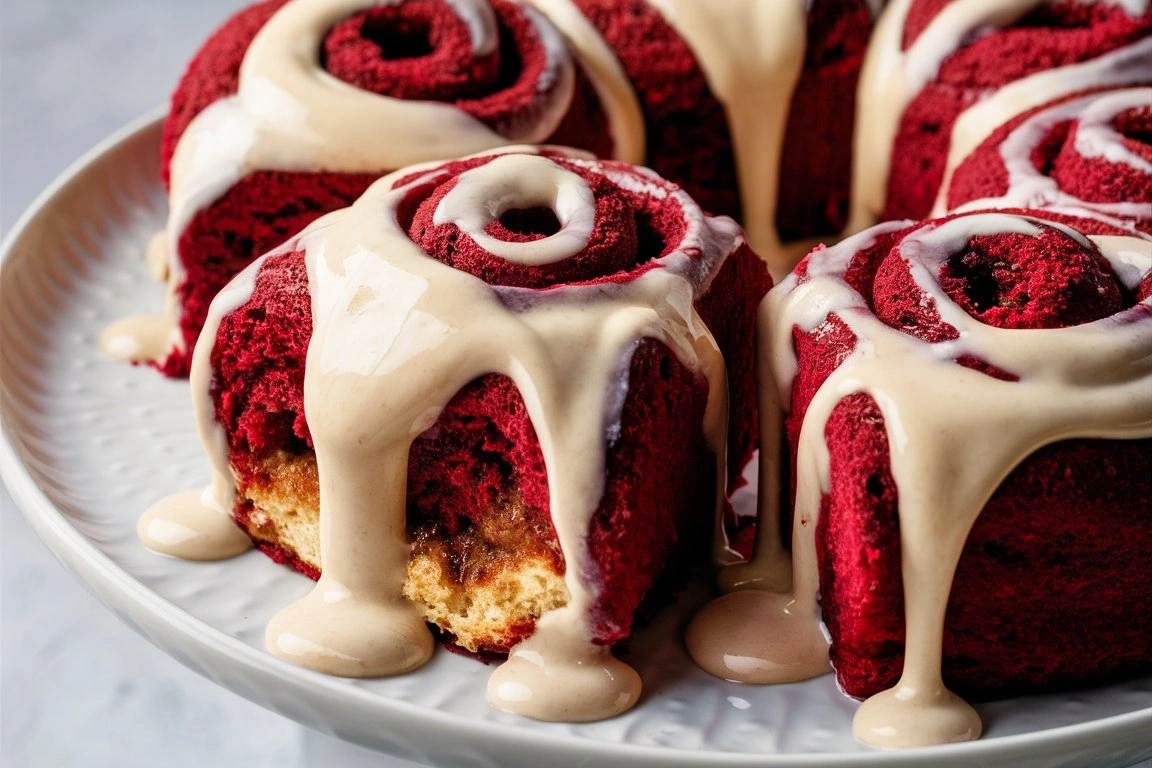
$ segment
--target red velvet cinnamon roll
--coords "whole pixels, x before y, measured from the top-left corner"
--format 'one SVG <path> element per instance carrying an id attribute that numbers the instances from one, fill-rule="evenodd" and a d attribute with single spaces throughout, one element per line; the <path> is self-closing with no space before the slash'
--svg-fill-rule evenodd
<path id="1" fill-rule="evenodd" d="M 735 585 L 760 580 L 792 597 L 754 590 L 727 594 L 697 618 L 688 637 L 703 665 L 714 673 L 738 679 L 756 664 L 728 670 L 722 658 L 768 659 L 756 682 L 770 682 L 802 662 L 810 676 L 828 668 L 823 637 L 811 630 L 793 647 L 778 638 L 801 617 L 812 627 L 821 617 L 831 638 L 830 659 L 843 691 L 867 700 L 856 715 L 856 737 L 873 745 L 904 746 L 974 739 L 982 730 L 978 716 L 960 697 L 981 699 L 1102 682 L 1152 671 L 1152 524 L 1152 263 L 1152 237 L 1104 222 L 1034 210 L 963 214 L 922 223 L 896 222 L 877 226 L 830 248 L 817 249 L 764 300 L 761 319 L 771 331 L 763 354 L 765 397 L 785 404 L 794 503 L 791 578 L 773 515 L 775 496 L 762 494 L 760 537 L 755 558 L 726 579 Z"/>
<path id="2" fill-rule="evenodd" d="M 872 15 L 864 1 L 772 4 L 743 0 L 720 9 L 680 0 L 622 3 L 611 0 L 406 0 L 270 0 L 237 13 L 197 53 L 176 91 L 164 132 L 163 173 L 170 186 L 171 212 L 165 237 L 158 240 L 151 258 L 167 276 L 170 307 L 167 323 L 136 321 L 110 329 L 103 346 L 115 355 L 156 362 L 168 375 L 184 375 L 209 302 L 235 272 L 322 214 L 351 203 L 376 177 L 411 163 L 443 160 L 514 143 L 572 145 L 602 156 L 647 165 L 684 187 L 709 212 L 744 217 L 752 244 L 783 275 L 807 248 L 786 250 L 780 242 L 841 227 L 847 198 L 852 96 Z M 806 183 L 791 183 L 802 172 Z"/>
<path id="3" fill-rule="evenodd" d="M 1115 226 L 1126 228 L 1134 226 L 1148 233 L 1152 230 L 1152 87 L 1104 91 L 1071 97 L 1030 111 L 1001 127 L 957 166 L 941 199 L 949 210 L 975 210 L 989 208 L 1041 208 L 1070 214 L 1103 218 Z"/>
<path id="4" fill-rule="evenodd" d="M 263 551 L 320 581 L 312 597 L 283 611 L 269 628 L 269 647 L 284 658 L 341 675 L 374 675 L 401 672 L 426 658 L 425 619 L 457 647 L 480 655 L 512 653 L 490 690 L 500 706 L 547 719 L 592 719 L 617 713 L 636 700 L 634 688 L 600 690 L 635 680 L 606 650 L 630 634 L 636 609 L 697 561 L 724 504 L 729 472 L 744 465 L 754 439 L 751 346 L 756 305 L 771 283 L 765 266 L 747 247 L 734 221 L 706 216 L 683 191 L 642 168 L 523 148 L 399 172 L 374 184 L 352 207 L 328 215 L 241 273 L 214 301 L 191 368 L 202 431 L 217 471 L 216 498 Z M 541 691 L 522 702 L 506 687 L 561 688 L 528 659 L 542 659 L 548 675 L 589 675 L 586 700 L 547 703 L 572 691 Z M 376 636 L 407 638 L 391 656 L 371 644 Z M 599 679 L 606 664 L 615 677 Z"/>
<path id="5" fill-rule="evenodd" d="M 879 220 L 928 217 L 954 169 L 995 130 L 1025 112 L 1074 93 L 1152 83 L 1152 9 L 1146 1 L 1118 2 L 1111 0 L 895 0 L 888 7 L 871 40 L 860 82 L 850 231 L 859 230 Z M 945 209 L 938 204 L 935 216 Z"/>

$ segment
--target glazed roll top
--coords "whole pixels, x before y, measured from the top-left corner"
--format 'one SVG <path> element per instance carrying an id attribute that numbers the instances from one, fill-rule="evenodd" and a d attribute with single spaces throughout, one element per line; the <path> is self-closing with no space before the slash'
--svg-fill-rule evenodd
<path id="1" fill-rule="evenodd" d="M 253 42 L 287 50 L 266 52 L 271 57 L 298 55 L 322 82 L 326 75 L 367 93 L 398 100 L 440 102 L 468 114 L 510 143 L 547 140 L 565 144 L 562 126 L 566 118 L 595 129 L 581 135 L 580 144 L 598 154 L 612 156 L 612 146 L 604 115 L 560 33 L 534 9 L 502 0 L 481 1 L 407 0 L 401 3 L 379 5 L 369 2 L 294 2 L 275 0 L 248 7 L 224 24 L 201 48 L 174 95 L 171 114 L 165 126 L 164 153 L 165 175 L 180 137 L 199 113 L 223 97 L 238 92 L 248 77 L 268 77 L 274 83 L 287 84 L 273 73 L 259 72 L 259 62 L 243 63 Z M 437 143 L 427 137 L 424 146 L 391 148 L 408 156 L 401 162 L 375 163 L 363 170 L 378 170 L 431 159 Z M 321 166 L 313 170 L 354 170 L 346 167 Z M 602 140 L 598 146 L 586 146 L 593 136 Z M 318 45 L 312 52 L 306 43 Z M 469 150 L 462 145 L 457 155 Z"/>
<path id="2" fill-rule="evenodd" d="M 879 220 L 927 217 L 954 168 L 995 130 L 1026 111 L 1064 97 L 1092 89 L 1124 87 L 1152 83 L 1152 9 L 1146 1 L 1122 2 L 1111 0 L 946 0 L 894 0 L 886 9 L 869 46 L 859 89 L 850 229 L 856 231 Z"/>
<path id="3" fill-rule="evenodd" d="M 162 169 L 172 191 L 164 254 L 172 314 L 179 319 L 177 342 L 160 367 L 173 376 L 185 372 L 209 302 L 232 275 L 324 213 L 351 203 L 379 176 L 409 164 L 458 156 L 501 145 L 550 141 L 581 146 L 609 157 L 615 153 L 614 135 L 595 88 L 577 64 L 562 34 L 535 9 L 499 0 L 414 0 L 384 5 L 354 0 L 296 0 L 257 4 L 235 15 L 204 44 L 177 88 L 164 129 Z"/>
<path id="4" fill-rule="evenodd" d="M 238 276 L 215 301 L 193 363 L 192 386 L 206 393 L 197 410 L 217 470 L 219 501 L 266 552 L 321 580 L 315 597 L 285 610 L 268 630 L 271 650 L 301 664 L 344 674 L 379 674 L 399 670 L 385 658 L 348 669 L 338 654 L 294 656 L 284 636 L 336 624 L 337 642 L 358 643 L 356 625 L 329 612 L 324 596 L 337 583 L 356 599 L 399 606 L 384 626 L 413 628 L 412 614 L 436 624 L 451 642 L 473 653 L 513 653 L 505 677 L 532 676 L 515 660 L 521 642 L 561 667 L 598 668 L 610 661 L 602 649 L 629 635 L 639 605 L 697 562 L 726 505 L 725 491 L 752 449 L 755 433 L 750 351 L 756 306 L 771 280 L 731 220 L 708 217 L 681 190 L 644 169 L 548 149 L 516 149 L 402 171 L 375 184 L 353 207 L 330 214 Z M 602 701 L 632 702 L 626 697 L 588 700 L 583 719 L 605 716 Z M 530 716 L 553 717 L 536 709 L 546 697 L 524 704 Z"/>
<path id="5" fill-rule="evenodd" d="M 595 280 L 641 268 L 673 249 L 686 230 L 682 208 L 664 198 L 659 200 L 634 184 L 623 186 L 604 173 L 601 166 L 586 166 L 563 156 L 554 156 L 553 165 L 539 166 L 516 155 L 495 160 L 487 157 L 448 164 L 449 180 L 429 189 L 425 198 L 410 197 L 403 212 L 409 237 L 435 259 L 496 285 L 538 289 Z M 518 200 L 512 197 L 513 189 L 538 185 L 540 194 Z M 574 182 L 557 193 L 553 190 L 561 178 Z M 516 173 L 539 171 L 546 171 L 528 179 L 517 178 Z"/>
<path id="6" fill-rule="evenodd" d="M 902 746 L 975 738 L 980 729 L 978 717 L 944 686 L 975 698 L 1017 693 L 1052 685 L 1077 685 L 1148 669 L 1152 625 L 1127 618 L 1146 598 L 1146 579 L 1111 563 L 1134 561 L 1142 574 L 1151 566 L 1147 515 L 1152 483 L 1142 467 L 1152 459 L 1152 239 L 1104 221 L 1032 210 L 964 214 L 917 224 L 889 222 L 812 255 L 764 303 L 777 328 L 770 355 L 790 408 L 786 428 L 792 449 L 796 520 L 817 519 L 813 560 L 797 562 L 798 574 L 818 574 L 821 609 L 832 638 L 831 657 L 843 690 L 868 700 L 856 717 L 856 735 L 869 743 Z"/>
<path id="7" fill-rule="evenodd" d="M 948 210 L 976 210 L 986 208 L 1041 208 L 1071 215 L 1094 216 L 1122 228 L 1135 226 L 1148 233 L 1152 227 L 1152 87 L 1100 91 L 1071 97 L 1034 109 L 1001 127 L 958 165 L 936 205 L 938 214 L 945 205 Z"/>

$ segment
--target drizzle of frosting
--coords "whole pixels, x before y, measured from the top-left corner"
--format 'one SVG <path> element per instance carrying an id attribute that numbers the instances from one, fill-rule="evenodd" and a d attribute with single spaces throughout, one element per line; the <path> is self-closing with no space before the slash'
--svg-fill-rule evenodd
<path id="1" fill-rule="evenodd" d="M 1068 101 L 1037 113 L 1020 124 L 1001 143 L 999 151 L 1008 175 L 1008 188 L 1003 196 L 973 200 L 957 207 L 957 212 L 995 208 L 1043 208 L 1075 216 L 1091 216 L 1124 228 L 1126 221 L 1152 218 L 1152 204 L 1136 202 L 1102 203 L 1083 200 L 1061 190 L 1056 181 L 1040 172 L 1031 158 L 1034 150 L 1054 126 L 1065 121 L 1078 119 L 1074 144 L 1076 150 L 1086 157 L 1101 157 L 1113 163 L 1123 163 L 1152 176 L 1152 164 L 1127 149 L 1112 125 L 1113 119 L 1124 110 L 1152 105 L 1152 88 L 1136 88 L 1096 94 Z M 943 213 L 947 191 L 946 186 L 937 201 L 937 213 Z"/>
<path id="2" fill-rule="evenodd" d="M 853 161 L 852 194 L 847 232 L 859 231 L 873 224 L 884 208 L 895 140 L 904 111 L 925 85 L 935 77 L 944 61 L 982 29 L 1010 26 L 1045 0 L 954 0 L 935 17 L 907 50 L 901 50 L 905 22 L 913 0 L 893 0 L 880 18 L 873 33 L 859 79 Z M 1146 79 L 1152 71 L 1152 40 L 1147 38 L 1082 63 L 1046 69 L 1007 84 L 987 94 L 961 114 L 953 126 L 943 191 L 955 166 L 997 128 L 1023 112 L 1065 95 L 1100 85 L 1124 85 Z M 1137 15 L 1147 10 L 1146 0 L 1122 4 L 1128 14 Z"/>
<path id="3" fill-rule="evenodd" d="M 779 171 L 791 99 L 803 67 L 807 28 L 805 5 L 799 0 L 730 0 L 719 6 L 694 0 L 651 0 L 691 47 L 714 95 L 725 106 L 736 159 L 744 225 L 750 245 L 767 263 L 775 280 L 788 273 L 807 250 L 782 247 L 775 223 L 779 188 Z"/>
<path id="4" fill-rule="evenodd" d="M 646 141 L 645 120 L 636 92 L 614 52 L 591 23 L 570 0 L 521 0 L 540 11 L 563 33 L 593 85 L 606 113 L 613 142 L 613 155 L 615 159 L 638 165 L 644 164 L 646 157 Z"/>
<path id="5" fill-rule="evenodd" d="M 528 155 L 508 154 L 464 173 L 436 210 L 433 219 L 435 225 L 452 223 L 488 252 L 514 263 L 536 266 L 560 262 L 577 254 L 587 245 L 595 224 L 595 199 L 587 184 L 577 175 L 544 158 Z M 508 242 L 489 235 L 485 228 L 512 208 L 531 208 L 544 207 L 555 212 L 560 228 L 553 236 L 525 242 Z"/>
<path id="6" fill-rule="evenodd" d="M 166 315 L 154 314 L 139 314 L 121 319 L 108 326 L 102 331 L 98 344 L 101 353 L 110 358 L 127 362 L 140 363 L 162 359 L 178 340 L 179 334 L 174 325 Z"/>
<path id="7" fill-rule="evenodd" d="M 167 250 L 167 237 L 165 231 L 159 231 L 151 238 L 146 249 L 145 260 L 150 272 L 154 278 L 161 282 L 165 282 L 168 277 L 168 264 L 169 258 Z"/>
<path id="8" fill-rule="evenodd" d="M 586 544 L 586 532 L 603 494 L 607 445 L 623 405 L 614 383 L 625 375 L 639 340 L 657 339 L 710 383 L 703 431 L 718 463 L 717 504 L 723 499 L 727 422 L 727 387 L 723 358 L 692 302 L 740 241 L 739 228 L 728 219 L 707 219 L 689 197 L 642 171 L 569 158 L 564 162 L 601 171 L 622 188 L 675 199 L 688 225 L 681 241 L 632 282 L 573 285 L 547 291 L 491 286 L 428 257 L 406 234 L 397 219 L 398 206 L 413 190 L 444 179 L 437 168 L 394 190 L 400 172 L 377 182 L 353 207 L 324 216 L 286 247 L 304 250 L 313 300 L 314 328 L 305 371 L 305 409 L 317 457 L 321 504 L 321 579 L 308 596 L 278 613 L 267 627 L 267 646 L 278 656 L 314 669 L 350 677 L 403 673 L 425 662 L 433 644 L 417 610 L 400 594 L 410 550 L 405 530 L 407 458 L 411 441 L 431 425 L 455 393 L 478 375 L 504 373 L 518 386 L 540 442 L 548 477 L 551 516 L 564 557 L 568 604 L 540 618 L 536 630 L 491 677 L 489 696 L 500 707 L 538 719 L 577 721 L 610 717 L 632 707 L 640 693 L 639 676 L 592 639 L 586 620 L 599 592 Z M 555 240 L 565 254 L 586 232 L 574 206 L 588 189 L 583 181 L 550 159 L 533 154 L 507 154 L 461 175 L 454 191 L 442 199 L 434 216 L 468 225 L 474 205 L 491 215 L 493 203 L 524 208 L 555 202 L 561 231 L 536 243 Z M 221 428 L 214 421 L 209 394 L 211 353 L 220 319 L 251 295 L 258 261 L 217 297 L 192 361 L 200 432 L 215 469 L 216 504 L 228 508 L 234 483 Z"/>
<path id="9" fill-rule="evenodd" d="M 175 299 L 175 294 L 168 290 L 165 297 L 166 313 L 133 315 L 119 320 L 104 328 L 98 341 L 99 352 L 114 360 L 136 363 L 144 363 L 163 359 L 174 346 L 181 343 L 179 331 L 172 320 L 174 309 L 171 304 Z M 169 275 L 166 233 L 160 232 L 151 237 L 145 252 L 145 260 L 150 273 L 159 281 L 166 281 Z"/>
<path id="10" fill-rule="evenodd" d="M 959 331 L 958 339 L 932 345 L 884 325 L 843 278 L 855 254 L 878 234 L 903 229 L 911 222 L 885 223 L 812 256 L 806 276 L 791 276 L 766 296 L 761 309 L 770 334 L 765 339 L 773 381 L 783 403 L 787 401 L 797 363 L 792 343 L 792 328 L 813 331 L 834 313 L 858 338 L 856 349 L 822 385 L 806 411 L 796 455 L 797 483 L 793 531 L 793 588 L 790 595 L 771 582 L 767 593 L 737 592 L 722 597 L 696 617 L 689 635 L 708 638 L 708 644 L 691 645 L 694 657 L 707 670 L 739 680 L 777 682 L 794 679 L 787 664 L 735 666 L 724 655 L 777 660 L 780 641 L 745 642 L 739 627 L 744 609 L 776 611 L 752 620 L 762 625 L 761 638 L 790 637 L 796 632 L 795 615 L 780 616 L 781 604 L 816 626 L 818 582 L 814 537 L 822 497 L 829 489 L 829 456 L 824 437 L 828 417 L 843 398 L 858 391 L 871 395 L 882 412 L 889 437 L 891 470 L 899 490 L 899 512 L 906 627 L 905 667 L 898 685 L 867 700 L 857 713 L 853 728 L 858 739 L 878 746 L 903 747 L 974 739 L 982 731 L 979 717 L 967 703 L 946 689 L 941 678 L 944 615 L 955 569 L 971 526 L 999 484 L 1022 460 L 1044 445 L 1071 438 L 1135 438 L 1152 436 L 1152 298 L 1107 319 L 1072 327 L 1041 330 L 1000 329 L 975 321 L 940 288 L 936 274 L 972 237 L 1006 232 L 1037 234 L 1042 226 L 1059 229 L 1089 249 L 1099 249 L 1125 284 L 1131 286 L 1152 271 L 1152 240 L 1142 237 L 1086 237 L 1062 224 L 1020 216 L 988 212 L 925 225 L 903 238 L 898 253 L 945 321 Z M 761 494 L 759 539 L 753 561 L 743 570 L 778 572 L 783 553 L 774 521 L 778 495 Z M 1000 381 L 954 363 L 967 354 L 1020 377 L 1018 381 Z M 822 639 L 809 648 L 786 646 L 785 660 L 814 660 L 825 651 Z M 761 432 L 764 445 L 774 445 L 772 433 Z"/>
<path id="11" fill-rule="evenodd" d="M 137 529 L 139 539 L 147 548 L 156 552 L 188 560 L 214 560 L 230 558 L 246 551 L 252 547 L 251 539 L 226 515 L 222 514 L 203 498 L 204 492 L 189 491 L 164 498 L 151 506 L 139 519 Z"/>

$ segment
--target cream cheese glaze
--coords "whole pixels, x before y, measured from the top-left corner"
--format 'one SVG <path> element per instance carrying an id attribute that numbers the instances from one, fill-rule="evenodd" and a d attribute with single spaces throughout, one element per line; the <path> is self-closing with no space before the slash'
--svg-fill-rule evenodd
<path id="1" fill-rule="evenodd" d="M 691 653 L 705 669 L 726 678 L 754 682 L 783 682 L 827 670 L 825 639 L 816 640 L 818 583 L 814 535 L 822 496 L 829 489 L 829 456 L 823 433 L 832 410 L 846 395 L 869 393 L 882 412 L 889 437 L 891 470 L 897 484 L 906 626 L 904 673 L 896 686 L 865 701 L 857 713 L 853 726 L 858 739 L 878 746 L 903 747 L 974 739 L 983 727 L 975 710 L 945 687 L 940 677 L 944 614 L 955 568 L 970 528 L 996 487 L 1022 460 L 1044 445 L 1070 438 L 1135 438 L 1152 436 L 1152 298 L 1104 320 L 1052 330 L 1010 330 L 985 325 L 971 317 L 942 291 L 936 278 L 942 266 L 974 236 L 1008 232 L 1037 235 L 1040 226 L 1057 228 L 1089 249 L 1100 249 L 1125 287 L 1132 289 L 1152 270 L 1152 239 L 1142 237 L 1086 237 L 1061 223 L 990 212 L 925 225 L 904 237 L 898 249 L 916 281 L 960 338 L 932 345 L 884 325 L 843 277 L 854 255 L 880 234 L 907 228 L 912 222 L 888 222 L 813 255 L 805 277 L 790 276 L 767 296 L 761 307 L 763 367 L 762 445 L 772 446 L 781 422 L 768 410 L 773 401 L 787 403 L 797 364 L 792 344 L 792 328 L 814 331 L 833 313 L 858 338 L 856 349 L 819 388 L 806 412 L 797 450 L 791 579 L 783 577 L 787 555 L 777 538 L 778 495 L 761 493 L 759 538 L 753 560 L 726 579 L 730 587 L 759 586 L 762 590 L 735 591 L 718 599 L 695 618 L 688 634 Z M 967 354 L 1020 377 L 1018 381 L 1001 381 L 954 363 Z M 762 451 L 772 472 L 778 460 Z M 749 621 L 758 626 L 755 634 L 740 628 Z"/>
<path id="2" fill-rule="evenodd" d="M 430 258 L 412 241 L 397 220 L 397 207 L 410 190 L 436 180 L 439 170 L 430 170 L 394 191 L 398 173 L 379 181 L 353 207 L 322 217 L 285 248 L 304 250 L 312 296 L 314 327 L 306 364 L 304 402 L 319 468 L 322 576 L 311 595 L 277 613 L 267 628 L 267 645 L 274 654 L 307 667 L 348 677 L 400 674 L 425 662 L 433 643 L 417 609 L 400 594 L 409 554 L 405 523 L 407 459 L 410 443 L 431 425 L 456 392 L 481 374 L 504 373 L 518 386 L 539 439 L 548 475 L 551 516 L 564 557 L 569 604 L 542 617 L 535 631 L 492 676 L 488 695 L 497 706 L 537 719 L 575 721 L 606 718 L 632 707 L 640 693 L 639 676 L 593 641 L 586 621 L 599 592 L 586 544 L 587 528 L 603 494 L 607 446 L 624 402 L 615 394 L 641 339 L 657 339 L 710 383 L 703 430 L 717 461 L 717 505 L 723 499 L 727 440 L 727 383 L 723 357 L 694 307 L 694 296 L 708 286 L 724 259 L 742 243 L 740 230 L 731 220 L 706 218 L 688 196 L 649 179 L 646 171 L 609 168 L 603 170 L 619 186 L 676 199 L 688 225 L 681 241 L 632 282 L 576 285 L 545 291 L 492 286 Z M 455 194 L 445 195 L 435 217 L 484 229 L 470 218 L 494 199 L 515 208 L 554 204 L 561 229 L 533 249 L 557 260 L 579 250 L 589 236 L 578 209 L 560 201 L 581 201 L 588 192 L 585 181 L 529 148 L 520 148 L 460 175 Z M 220 318 L 242 305 L 251 294 L 260 261 L 241 274 L 216 300 L 192 361 L 198 423 L 215 472 L 215 487 L 202 511 L 207 525 L 232 506 L 234 481 L 221 428 L 215 423 L 210 393 L 210 358 Z M 518 261 L 523 244 L 498 242 L 493 252 Z M 572 157 L 568 162 L 595 168 L 595 163 Z"/>
<path id="3" fill-rule="evenodd" d="M 570 0 L 520 0 L 539 10 L 562 32 L 591 80 L 607 117 L 612 138 L 614 159 L 642 166 L 646 158 L 646 140 L 645 119 L 635 91 L 614 52 L 591 23 Z"/>
<path id="4" fill-rule="evenodd" d="M 137 525 L 138 536 L 146 547 L 159 553 L 191 560 L 216 560 L 230 558 L 251 548 L 251 542 L 232 520 L 232 511 L 235 499 L 235 477 L 228 461 L 227 440 L 223 429 L 215 420 L 214 406 L 210 394 L 212 375 L 210 356 L 220 322 L 228 314 L 242 306 L 251 296 L 260 267 L 272 253 L 256 260 L 232 280 L 217 296 L 210 308 L 193 359 L 189 379 L 198 436 L 210 462 L 213 478 L 209 486 L 203 490 L 182 492 L 160 500 L 145 511 Z"/>
<path id="5" fill-rule="evenodd" d="M 806 6 L 801 0 L 731 0 L 719 5 L 690 0 L 651 0 L 689 45 L 695 55 L 714 95 L 725 106 L 736 160 L 743 219 L 750 245 L 768 264 L 774 279 L 780 279 L 800 260 L 809 245 L 787 248 L 781 244 L 776 224 L 780 166 L 792 94 L 803 67 L 807 32 Z"/>
<path id="6" fill-rule="evenodd" d="M 957 212 L 997 208 L 1041 208 L 1075 216 L 1095 217 L 1121 227 L 1133 220 L 1152 219 L 1152 203 L 1132 202 L 1101 203 L 1083 200 L 1061 190 L 1056 181 L 1042 174 L 1031 160 L 1034 151 L 1053 128 L 1063 121 L 1077 120 L 1074 148 L 1083 156 L 1103 158 L 1112 163 L 1125 164 L 1152 177 L 1152 164 L 1125 148 L 1121 137 L 1113 127 L 1114 118 L 1126 110 L 1142 108 L 1152 104 L 1152 88 L 1134 88 L 1099 93 L 1067 101 L 1034 114 L 1012 130 L 999 147 L 999 152 L 1008 175 L 1006 192 L 1000 197 L 975 199 L 953 209 Z M 943 187 L 933 215 L 943 215 L 945 211 L 947 187 Z"/>
<path id="7" fill-rule="evenodd" d="M 1008 27 L 1047 0 L 953 0 L 930 23 L 907 50 L 901 50 L 905 21 L 914 0 L 892 0 L 880 17 L 869 43 L 857 90 L 856 131 L 854 141 L 852 189 L 847 233 L 859 231 L 875 223 L 884 209 L 894 144 L 905 109 L 939 70 L 943 62 L 976 34 L 989 28 Z M 1146 82 L 1152 75 L 1152 39 L 1146 38 L 1084 62 L 1043 70 L 1004 85 L 983 96 L 959 116 L 951 129 L 949 154 L 941 194 L 946 190 L 953 168 L 998 127 L 1034 107 L 1084 89 Z M 1149 0 L 1082 0 L 1119 5 L 1132 17 L 1148 11 Z"/>

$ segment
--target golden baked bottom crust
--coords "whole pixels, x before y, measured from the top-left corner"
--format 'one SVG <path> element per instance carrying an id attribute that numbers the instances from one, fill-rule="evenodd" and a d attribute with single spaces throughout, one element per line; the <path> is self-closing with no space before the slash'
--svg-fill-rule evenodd
<path id="1" fill-rule="evenodd" d="M 448 537 L 434 526 L 421 526 L 409 532 L 413 547 L 403 588 L 404 596 L 419 606 L 425 619 L 451 635 L 456 645 L 472 653 L 504 652 L 529 633 L 539 615 L 567 604 L 568 594 L 563 577 L 563 565 L 557 568 L 556 555 L 531 537 L 522 524 L 523 505 L 511 498 L 489 508 L 473 527 Z M 257 543 L 272 545 L 317 573 L 321 570 L 319 535 L 319 489 L 314 453 L 295 454 L 279 451 L 263 459 L 252 458 L 246 481 L 238 489 L 238 507 L 248 509 L 237 520 Z"/>

